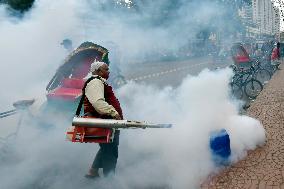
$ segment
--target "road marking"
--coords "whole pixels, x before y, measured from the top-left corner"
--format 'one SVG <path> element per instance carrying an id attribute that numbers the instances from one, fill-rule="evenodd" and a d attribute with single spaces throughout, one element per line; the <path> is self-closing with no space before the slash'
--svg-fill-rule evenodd
<path id="1" fill-rule="evenodd" d="M 190 65 L 182 67 L 179 67 L 164 71 L 155 73 L 142 76 L 137 77 L 135 78 L 131 78 L 127 80 L 130 81 L 137 81 L 147 79 L 147 78 L 158 77 L 165 74 L 176 72 L 182 70 L 188 69 L 193 67 L 200 66 L 205 64 L 209 64 L 207 63 L 199 63 L 201 64 Z"/>

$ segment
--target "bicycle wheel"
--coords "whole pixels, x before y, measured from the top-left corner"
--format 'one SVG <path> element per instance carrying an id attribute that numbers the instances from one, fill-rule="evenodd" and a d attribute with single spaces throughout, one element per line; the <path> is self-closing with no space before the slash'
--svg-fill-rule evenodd
<path id="1" fill-rule="evenodd" d="M 263 88 L 263 86 L 260 81 L 259 81 L 255 79 L 252 79 L 250 80 L 245 83 L 244 84 L 244 91 L 247 96 L 251 99 L 254 99 L 259 95 Z"/>
<path id="2" fill-rule="evenodd" d="M 260 81 L 262 84 L 267 83 L 271 78 L 271 74 L 268 70 L 264 69 L 259 69 L 255 74 L 255 76 L 256 80 Z"/>
<path id="3" fill-rule="evenodd" d="M 279 68 L 280 64 L 275 64 L 271 65 L 272 67 L 273 73 L 275 73 Z"/>
<path id="4" fill-rule="evenodd" d="M 243 97 L 243 91 L 241 86 L 236 83 L 233 82 L 229 85 L 231 85 L 231 92 L 233 96 L 237 99 L 242 99 Z"/>

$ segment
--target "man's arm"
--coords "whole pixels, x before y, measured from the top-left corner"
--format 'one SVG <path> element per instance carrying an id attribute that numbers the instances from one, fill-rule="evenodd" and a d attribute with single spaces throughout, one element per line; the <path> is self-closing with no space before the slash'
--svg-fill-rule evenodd
<path id="1" fill-rule="evenodd" d="M 113 106 L 108 104 L 105 100 L 104 95 L 104 85 L 102 81 L 98 79 L 94 79 L 88 83 L 85 89 L 85 94 L 89 101 L 95 109 L 99 114 L 112 116 L 114 118 L 119 118 L 119 114 L 118 113 Z"/>

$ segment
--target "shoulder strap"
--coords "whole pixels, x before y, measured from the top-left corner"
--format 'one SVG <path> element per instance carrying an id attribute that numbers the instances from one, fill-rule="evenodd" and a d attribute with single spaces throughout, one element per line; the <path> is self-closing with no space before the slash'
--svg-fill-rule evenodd
<path id="1" fill-rule="evenodd" d="M 79 117 L 82 107 L 85 96 L 85 89 L 87 85 L 91 80 L 96 79 L 100 79 L 100 76 L 95 76 L 97 77 L 90 77 L 85 83 L 82 89 L 82 95 L 76 111 L 75 116 L 78 117 Z"/>

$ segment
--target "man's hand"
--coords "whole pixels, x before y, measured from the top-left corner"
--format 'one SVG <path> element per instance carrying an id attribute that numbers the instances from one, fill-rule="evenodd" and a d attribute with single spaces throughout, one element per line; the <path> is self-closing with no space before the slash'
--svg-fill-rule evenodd
<path id="1" fill-rule="evenodd" d="M 119 114 L 116 114 L 114 117 L 114 119 L 118 120 L 122 120 L 122 119 Z"/>

